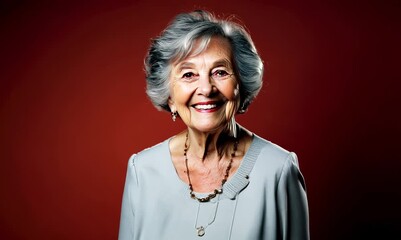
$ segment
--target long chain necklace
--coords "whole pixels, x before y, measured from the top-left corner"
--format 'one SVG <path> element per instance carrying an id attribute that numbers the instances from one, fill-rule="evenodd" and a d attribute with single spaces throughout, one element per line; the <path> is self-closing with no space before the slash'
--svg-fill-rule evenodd
<path id="1" fill-rule="evenodd" d="M 201 203 L 199 202 L 197 213 L 196 217 L 195 228 L 199 237 L 200 237 L 204 236 L 207 228 L 215 221 L 219 204 L 219 202 L 218 200 L 215 204 L 214 202 L 214 213 L 211 218 L 208 222 L 207 225 L 200 225 L 199 227 L 198 223 L 200 212 Z"/>
<path id="2" fill-rule="evenodd" d="M 236 140 L 234 144 L 233 153 L 231 154 L 231 158 L 228 166 L 225 172 L 225 175 L 222 181 L 221 187 L 220 189 L 216 189 L 206 197 L 198 198 L 193 192 L 193 188 L 189 172 L 188 163 L 187 153 L 188 149 L 188 133 L 187 131 L 186 138 L 184 148 L 185 163 L 189 185 L 190 193 L 190 197 L 200 202 L 207 202 L 214 198 L 219 194 L 223 194 L 223 186 L 227 180 L 229 175 L 229 172 L 232 166 L 233 160 L 235 156 L 237 150 L 238 144 L 238 140 Z"/>

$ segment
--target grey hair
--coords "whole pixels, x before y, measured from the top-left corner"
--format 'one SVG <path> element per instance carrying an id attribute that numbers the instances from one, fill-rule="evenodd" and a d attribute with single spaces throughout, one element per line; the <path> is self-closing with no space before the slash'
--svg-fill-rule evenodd
<path id="1" fill-rule="evenodd" d="M 220 36 L 226 38 L 231 43 L 234 65 L 236 75 L 239 80 L 240 98 L 240 103 L 238 112 L 245 112 L 249 105 L 259 92 L 262 86 L 263 63 L 256 49 L 250 36 L 242 26 L 232 21 L 218 19 L 208 12 L 201 10 L 177 15 L 170 25 L 156 38 L 152 40 L 151 45 L 145 60 L 145 66 L 147 85 L 147 94 L 154 106 L 160 110 L 170 111 L 168 100 L 170 95 L 169 80 L 173 62 L 180 61 L 186 58 L 191 54 L 196 55 L 200 53 L 205 49 L 213 36 Z M 197 49 L 193 49 L 196 40 L 201 41 Z"/>

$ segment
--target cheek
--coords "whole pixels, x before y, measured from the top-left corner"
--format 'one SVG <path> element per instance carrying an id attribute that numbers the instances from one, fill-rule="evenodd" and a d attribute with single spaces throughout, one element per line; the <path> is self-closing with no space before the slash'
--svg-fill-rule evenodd
<path id="1" fill-rule="evenodd" d="M 189 110 L 187 106 L 187 103 L 189 99 L 186 89 L 181 87 L 182 86 L 175 85 L 171 90 L 171 98 L 177 112 L 182 120 L 183 121 L 187 124 L 190 122 L 190 115 Z"/>
<path id="2" fill-rule="evenodd" d="M 238 84 L 237 83 L 234 79 L 233 81 L 224 82 L 219 85 L 218 88 L 219 90 L 224 96 L 228 101 L 235 101 L 239 96 Z"/>
<path id="3" fill-rule="evenodd" d="M 186 104 L 186 103 L 189 99 L 190 93 L 189 89 L 178 84 L 174 84 L 171 90 L 171 97 L 173 101 L 176 105 L 179 105 Z"/>

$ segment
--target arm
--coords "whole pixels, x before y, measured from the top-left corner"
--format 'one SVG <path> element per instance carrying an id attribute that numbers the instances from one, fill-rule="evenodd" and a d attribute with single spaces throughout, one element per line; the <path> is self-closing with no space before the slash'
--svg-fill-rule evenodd
<path id="1" fill-rule="evenodd" d="M 284 164 L 277 188 L 277 199 L 279 218 L 279 223 L 281 226 L 280 231 L 283 239 L 288 240 L 305 240 L 309 239 L 309 232 L 308 209 L 307 199 L 304 179 L 299 169 L 297 158 L 295 153 L 290 153 L 285 164 Z"/>
<path id="2" fill-rule="evenodd" d="M 138 182 L 137 180 L 134 162 L 135 156 L 134 154 L 129 160 L 128 164 L 125 184 L 122 202 L 119 233 L 118 240 L 130 240 L 134 239 L 133 234 L 134 236 L 134 218 L 135 214 L 134 212 L 132 194 L 136 187 Z"/>

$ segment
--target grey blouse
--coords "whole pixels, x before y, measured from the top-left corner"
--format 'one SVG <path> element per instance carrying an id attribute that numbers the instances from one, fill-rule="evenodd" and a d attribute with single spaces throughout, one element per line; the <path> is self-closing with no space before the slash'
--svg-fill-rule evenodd
<path id="1" fill-rule="evenodd" d="M 179 178 L 173 165 L 169 149 L 169 138 L 161 143 L 132 156 L 129 160 L 125 186 L 123 196 L 119 235 L 119 240 L 226 240 L 274 240 L 278 239 L 295 240 L 309 239 L 308 210 L 304 179 L 299 169 L 296 155 L 287 151 L 272 143 L 254 135 L 251 145 L 244 157 L 237 171 L 224 185 L 222 194 L 208 202 L 202 203 L 190 198 L 188 185 Z M 204 235 L 199 237 L 203 230 Z M 198 193 L 198 198 L 203 195 Z"/>

